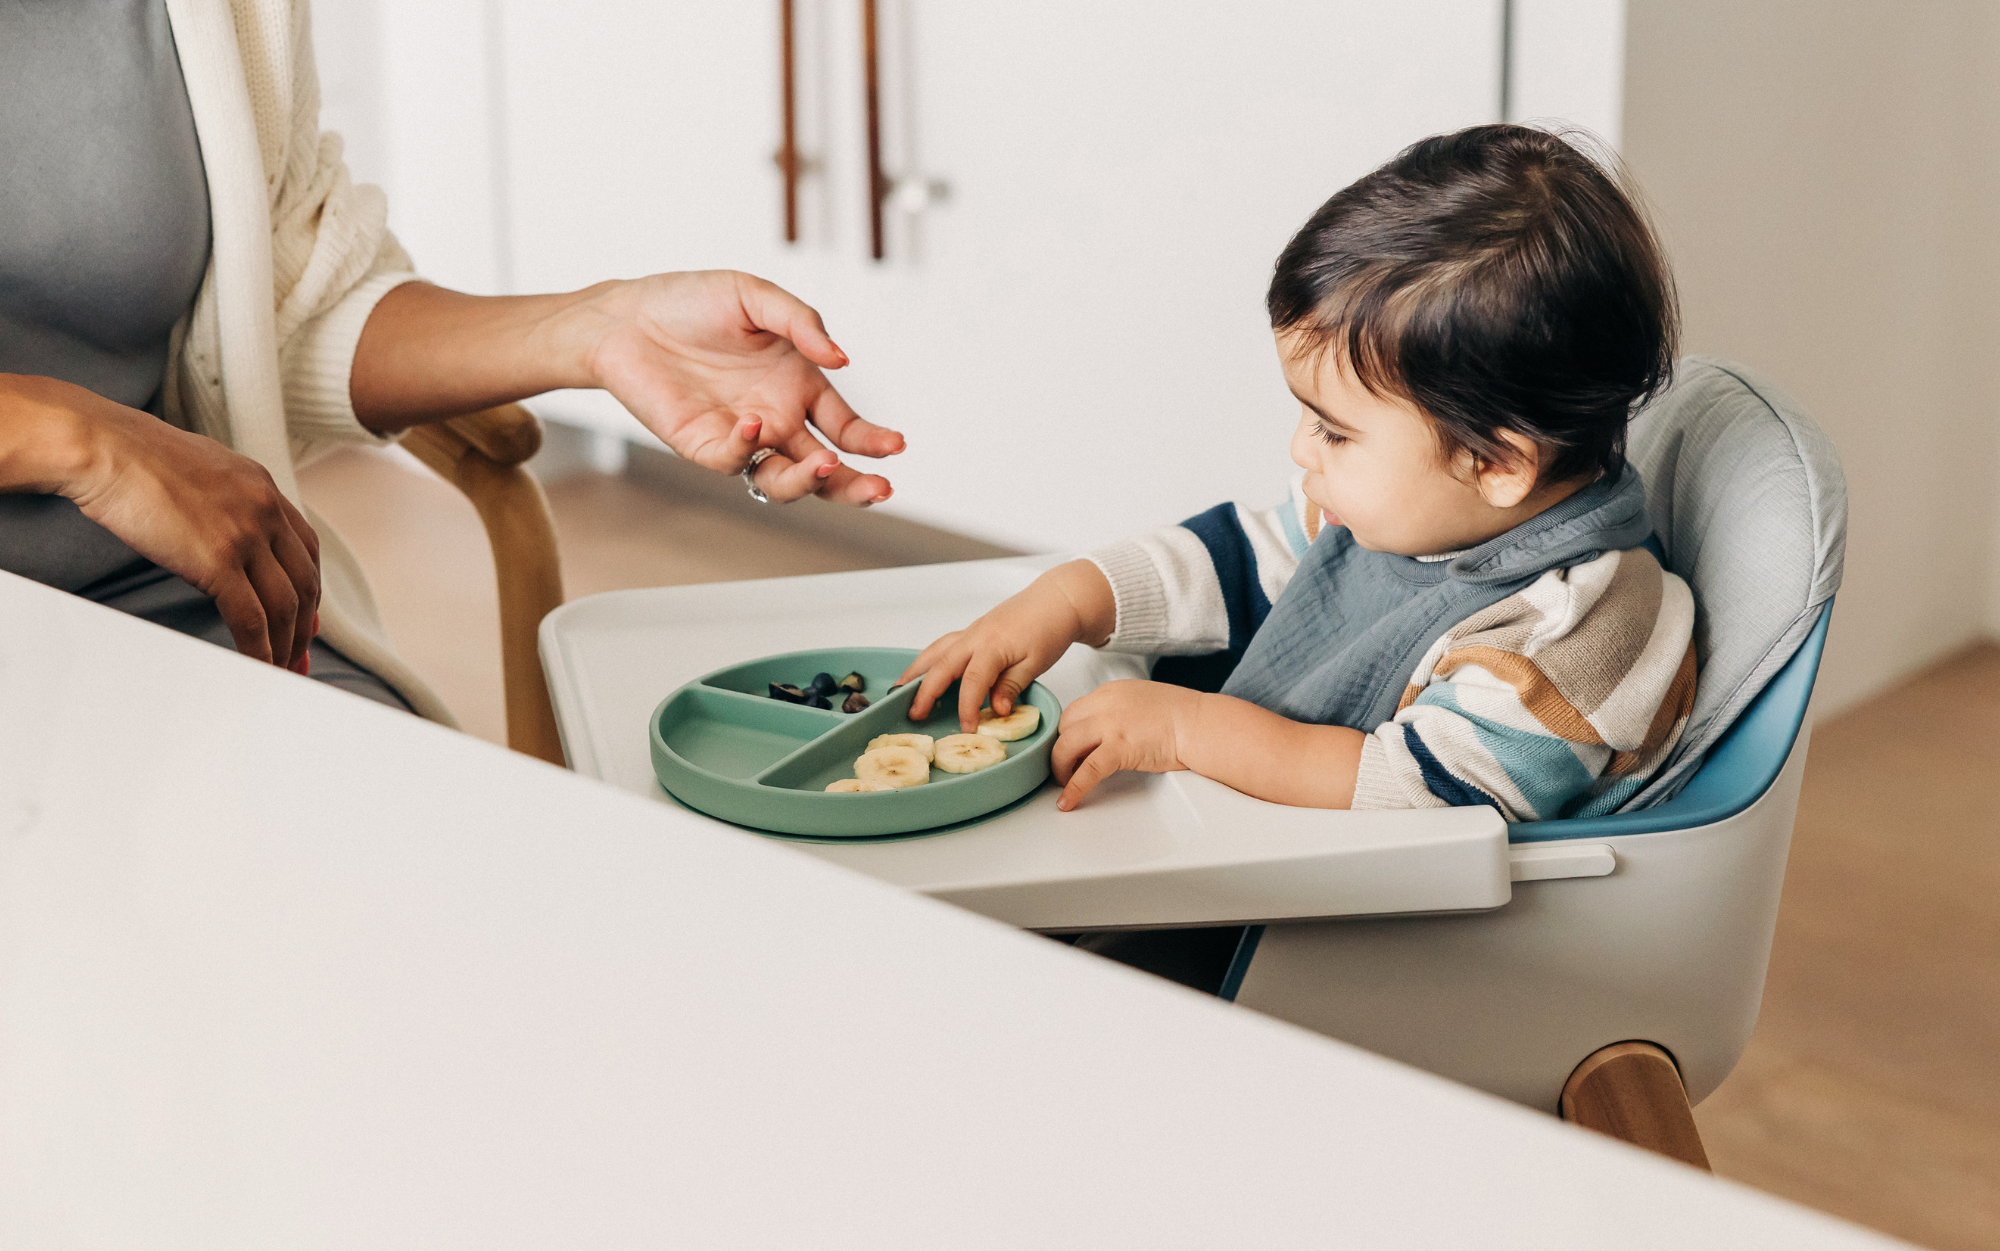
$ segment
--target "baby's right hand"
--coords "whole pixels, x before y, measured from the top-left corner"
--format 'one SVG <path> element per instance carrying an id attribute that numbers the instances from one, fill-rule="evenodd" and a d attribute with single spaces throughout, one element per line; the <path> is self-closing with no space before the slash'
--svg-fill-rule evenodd
<path id="1" fill-rule="evenodd" d="M 1100 646 L 1115 629 L 1116 609 L 1112 589 L 1100 570 L 1088 560 L 1077 560 L 1043 573 L 1035 582 L 962 630 L 943 636 L 928 646 L 897 680 L 898 686 L 920 673 L 924 676 L 908 715 L 922 721 L 954 680 L 960 681 L 959 716 L 962 732 L 976 732 L 979 710 L 990 701 L 997 715 L 1011 713 L 1015 699 L 1033 680 L 1054 664 L 1074 641 Z"/>

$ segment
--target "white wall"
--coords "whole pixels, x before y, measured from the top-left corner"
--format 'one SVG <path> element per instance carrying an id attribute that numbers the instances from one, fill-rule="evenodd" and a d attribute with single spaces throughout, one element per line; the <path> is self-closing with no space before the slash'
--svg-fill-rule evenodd
<path id="1" fill-rule="evenodd" d="M 493 124 L 497 103 L 495 7 L 490 0 L 323 0 L 314 9 L 314 38 L 322 88 L 322 127 L 344 134 L 349 167 L 357 181 L 379 184 L 388 193 L 390 224 L 427 278 L 457 289 L 490 294 L 507 289 L 504 203 L 496 193 L 501 177 L 495 161 L 500 150 Z"/>
<path id="2" fill-rule="evenodd" d="M 1509 39 L 1509 88 L 1506 120 L 1533 124 L 1581 126 L 1615 149 L 1621 145 L 1626 11 L 1626 0 L 1512 0 Z"/>
<path id="3" fill-rule="evenodd" d="M 1980 0 L 1927 0 L 1904 4 L 1631 0 L 1624 116 L 1625 156 L 1653 203 L 1677 272 L 1686 322 L 1685 349 L 1733 357 L 1765 372 L 1799 399 L 1829 432 L 1845 460 L 1851 499 L 1847 569 L 1821 684 L 1823 707 L 1844 705 L 2000 626 L 2000 520 L 1993 505 L 2000 479 L 2000 377 L 1994 297 L 2000 262 L 1994 192 L 2000 185 L 2000 83 L 1989 69 L 2000 52 L 2000 14 Z"/>

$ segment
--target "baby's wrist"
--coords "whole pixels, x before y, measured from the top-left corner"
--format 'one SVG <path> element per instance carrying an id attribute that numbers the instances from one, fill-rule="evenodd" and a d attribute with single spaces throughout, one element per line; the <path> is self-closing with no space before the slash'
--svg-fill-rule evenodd
<path id="1" fill-rule="evenodd" d="M 1093 647 L 1102 646 L 1116 629 L 1116 602 L 1109 582 L 1095 564 L 1086 559 L 1078 559 L 1057 567 L 1044 575 L 1062 598 L 1070 614 L 1070 642 L 1081 642 Z"/>
<path id="2" fill-rule="evenodd" d="M 1179 697 L 1171 707 L 1169 718 L 1172 729 L 1176 762 L 1183 768 L 1202 773 L 1205 760 L 1204 744 L 1209 740 L 1206 731 L 1216 696 L 1192 690 L 1179 690 Z"/>

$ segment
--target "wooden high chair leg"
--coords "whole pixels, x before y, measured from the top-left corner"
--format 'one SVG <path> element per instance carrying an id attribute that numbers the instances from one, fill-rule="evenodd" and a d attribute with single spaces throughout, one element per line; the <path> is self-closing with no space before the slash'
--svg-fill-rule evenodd
<path id="1" fill-rule="evenodd" d="M 1710 1168 L 1678 1070 L 1670 1054 L 1650 1042 L 1630 1041 L 1604 1047 L 1584 1060 L 1567 1080 L 1560 1098 L 1562 1119 L 1705 1170 Z"/>

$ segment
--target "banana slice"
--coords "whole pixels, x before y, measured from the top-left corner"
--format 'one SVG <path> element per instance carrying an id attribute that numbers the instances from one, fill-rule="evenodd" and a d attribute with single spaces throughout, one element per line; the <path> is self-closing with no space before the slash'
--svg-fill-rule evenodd
<path id="1" fill-rule="evenodd" d="M 831 793 L 850 793 L 884 791 L 895 789 L 894 787 L 875 781 L 865 781 L 855 778 L 839 780 L 829 784 L 824 791 Z"/>
<path id="2" fill-rule="evenodd" d="M 1030 736 L 1038 729 L 1040 718 L 1039 710 L 1030 704 L 1016 704 L 1015 711 L 1004 717 L 1000 717 L 989 707 L 981 710 L 977 732 L 1005 742 L 1019 740 Z"/>
<path id="3" fill-rule="evenodd" d="M 869 750 L 857 759 L 855 765 L 856 779 L 863 783 L 878 783 L 890 790 L 924 785 L 929 779 L 929 763 L 922 752 L 911 746 L 887 745 Z"/>
<path id="4" fill-rule="evenodd" d="M 912 748 L 920 752 L 928 762 L 934 759 L 934 741 L 933 736 L 917 733 L 880 734 L 868 742 L 866 750 L 871 751 L 887 746 L 900 746 Z"/>
<path id="5" fill-rule="evenodd" d="M 970 734 L 956 734 L 937 739 L 935 746 L 935 766 L 942 771 L 957 774 L 975 773 L 1006 760 L 1006 750 L 999 739 L 983 733 Z"/>

